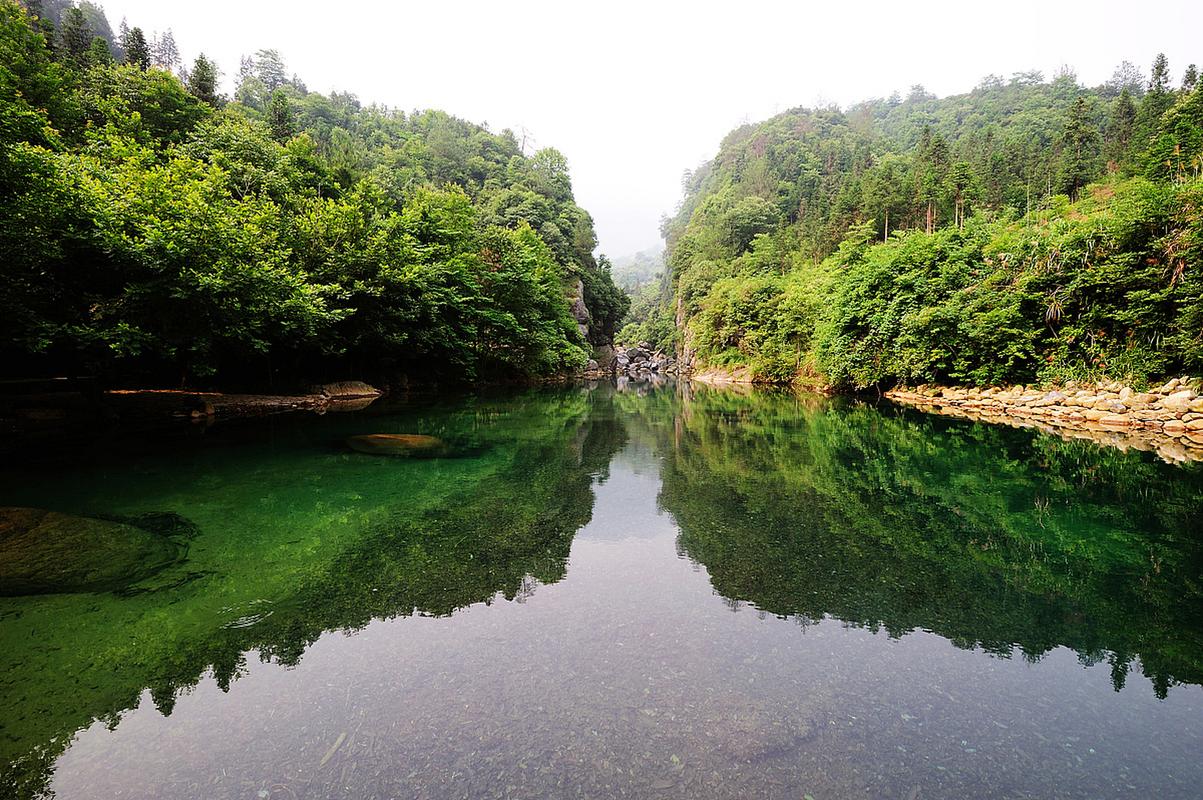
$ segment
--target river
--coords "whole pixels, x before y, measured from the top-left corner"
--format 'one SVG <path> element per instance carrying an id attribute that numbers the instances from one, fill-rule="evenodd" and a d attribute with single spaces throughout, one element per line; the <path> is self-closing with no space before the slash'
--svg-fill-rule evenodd
<path id="1" fill-rule="evenodd" d="M 78 798 L 904 798 L 1198 798 L 1203 769 L 1203 465 L 1170 466 L 1148 455 L 876 404 L 791 393 L 607 384 L 385 404 L 354 413 L 233 422 L 31 453 L 0 473 L 0 503 L 138 523 L 165 519 L 180 556 L 166 567 L 107 590 L 0 596 L 0 796 Z M 346 437 L 376 433 L 425 434 L 446 444 L 431 457 L 389 457 L 352 451 Z"/>

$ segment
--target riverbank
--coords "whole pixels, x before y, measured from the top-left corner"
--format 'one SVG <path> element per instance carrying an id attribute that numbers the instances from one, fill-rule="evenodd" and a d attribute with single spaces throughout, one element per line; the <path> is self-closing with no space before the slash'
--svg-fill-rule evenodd
<path id="1" fill-rule="evenodd" d="M 283 395 L 210 392 L 192 392 L 172 390 L 111 390 L 104 393 L 104 401 L 123 415 L 130 412 L 152 416 L 189 417 L 193 419 L 247 417 L 301 411 L 320 413 L 336 410 L 355 410 L 366 407 L 383 395 L 381 391 L 365 383 L 353 381 L 311 387 L 308 393 Z"/>
<path id="2" fill-rule="evenodd" d="M 0 433 L 17 435 L 42 431 L 109 423 L 138 426 L 185 420 L 202 423 L 219 419 L 250 417 L 300 411 L 315 413 L 354 410 L 366 407 L 384 394 L 379 390 L 358 380 L 314 386 L 304 394 L 257 394 L 155 389 L 127 389 L 91 391 L 86 388 L 46 386 L 40 391 L 0 396 Z"/>
<path id="3" fill-rule="evenodd" d="M 1173 463 L 1203 461 L 1203 399 L 1200 395 L 1201 381 L 1189 378 L 1177 378 L 1143 393 L 1115 382 L 1096 384 L 1072 382 L 1048 387 L 1025 386 L 976 388 L 932 386 L 893 389 L 883 395 L 896 402 L 927 412 L 1010 426 L 1035 428 L 1068 438 L 1083 439 L 1114 447 L 1154 452 L 1163 460 Z"/>
<path id="4" fill-rule="evenodd" d="M 787 383 L 755 379 L 751 368 L 747 366 L 737 366 L 729 368 L 706 366 L 698 370 L 682 373 L 690 380 L 716 387 L 753 386 L 764 388 L 786 387 L 827 396 L 837 394 L 834 388 L 816 377 L 800 373 Z"/>

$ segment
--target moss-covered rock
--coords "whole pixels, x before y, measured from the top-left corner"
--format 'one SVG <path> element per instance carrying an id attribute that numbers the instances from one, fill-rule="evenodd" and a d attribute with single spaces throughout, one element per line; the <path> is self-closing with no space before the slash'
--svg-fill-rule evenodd
<path id="1" fill-rule="evenodd" d="M 0 507 L 0 596 L 113 590 L 150 576 L 177 560 L 183 549 L 172 540 L 130 524 L 75 516 L 40 509 L 17 507 Z"/>

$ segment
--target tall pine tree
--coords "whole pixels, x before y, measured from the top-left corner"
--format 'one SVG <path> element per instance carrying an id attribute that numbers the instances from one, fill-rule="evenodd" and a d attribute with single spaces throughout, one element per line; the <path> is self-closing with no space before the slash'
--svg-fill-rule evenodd
<path id="1" fill-rule="evenodd" d="M 154 64 L 170 71 L 175 71 L 180 64 L 180 54 L 172 32 L 169 27 L 163 34 L 156 37 L 152 51 Z"/>
<path id="2" fill-rule="evenodd" d="M 1161 117 L 1173 105 L 1174 96 L 1170 89 L 1170 79 L 1168 62 L 1164 54 L 1158 54 L 1154 61 L 1147 91 L 1139 107 L 1134 133 L 1133 155 L 1139 162 L 1146 158 L 1152 138 L 1157 132 Z"/>
<path id="3" fill-rule="evenodd" d="M 122 49 L 124 53 L 124 63 L 138 67 L 144 70 L 148 69 L 151 64 L 150 50 L 143 32 L 138 26 L 129 30 L 122 43 Z"/>
<path id="4" fill-rule="evenodd" d="M 73 6 L 62 14 L 55 39 L 56 49 L 61 61 L 80 67 L 86 66 L 93 36 L 93 33 L 82 10 Z"/>
<path id="5" fill-rule="evenodd" d="M 1089 108 L 1084 97 L 1079 97 L 1071 107 L 1060 142 L 1061 153 L 1058 177 L 1061 190 L 1070 196 L 1071 200 L 1077 200 L 1080 191 L 1095 175 L 1095 167 L 1097 156 L 1098 134 L 1090 118 Z"/>
<path id="6" fill-rule="evenodd" d="M 211 105 L 216 105 L 220 102 L 217 93 L 217 69 L 213 62 L 202 53 L 196 57 L 188 77 L 187 86 L 189 92 L 201 100 Z"/>
<path id="7" fill-rule="evenodd" d="M 1130 93 L 1125 88 L 1113 104 L 1107 126 L 1105 144 L 1105 153 L 1110 171 L 1117 171 L 1129 162 L 1129 153 L 1136 122 L 1137 110 Z"/>

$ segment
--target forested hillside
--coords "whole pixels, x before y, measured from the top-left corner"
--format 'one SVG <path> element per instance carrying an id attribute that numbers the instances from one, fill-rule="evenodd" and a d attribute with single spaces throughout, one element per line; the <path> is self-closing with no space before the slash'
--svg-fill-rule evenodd
<path id="1" fill-rule="evenodd" d="M 631 293 L 637 292 L 642 286 L 659 281 L 664 267 L 664 255 L 660 248 L 641 251 L 614 259 L 611 268 L 614 281 L 619 287 Z"/>
<path id="2" fill-rule="evenodd" d="M 625 336 L 650 338 L 662 347 L 677 346 L 696 366 L 749 366 L 761 380 L 815 379 L 850 388 L 930 381 L 979 383 L 1107 376 L 1139 381 L 1203 368 L 1203 91 L 1193 64 L 1178 83 L 1159 55 L 1147 80 L 1127 61 L 1103 87 L 1084 88 L 1068 70 L 1046 82 L 1038 72 L 987 78 L 969 94 L 938 99 L 917 86 L 906 96 L 866 102 L 851 108 L 796 109 L 728 134 L 715 158 L 685 178 L 685 200 L 664 228 L 671 274 L 655 312 Z"/>
<path id="3" fill-rule="evenodd" d="M 498 134 L 435 110 L 410 113 L 360 104 L 352 94 L 309 92 L 275 51 L 263 50 L 241 63 L 234 98 L 221 96 L 219 67 L 203 55 L 183 66 L 171 31 L 153 37 L 123 21 L 116 36 L 95 4 L 0 0 L 0 368 L 6 377 L 93 374 L 113 383 L 245 385 L 354 376 L 465 379 L 544 375 L 584 366 L 593 345 L 608 343 L 628 304 L 592 253 L 597 244 L 591 217 L 574 202 L 566 160 L 552 148 L 525 155 L 511 131 Z M 590 315 L 570 311 L 579 291 Z"/>

